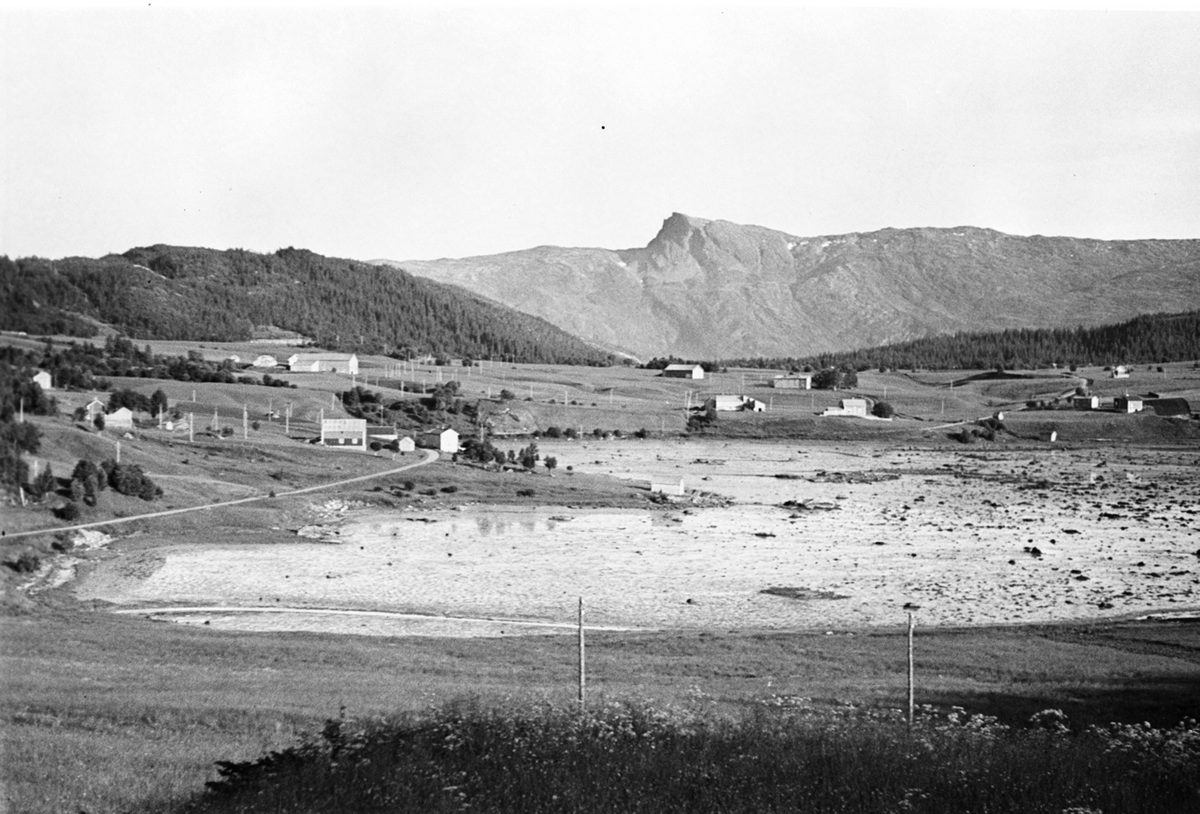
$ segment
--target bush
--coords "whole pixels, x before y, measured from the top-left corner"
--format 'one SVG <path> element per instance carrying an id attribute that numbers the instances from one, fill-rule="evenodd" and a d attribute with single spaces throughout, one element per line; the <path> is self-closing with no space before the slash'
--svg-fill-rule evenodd
<path id="1" fill-rule="evenodd" d="M 886 401 L 877 401 L 872 408 L 872 414 L 877 417 L 882 418 L 890 418 L 894 416 L 894 409 L 890 403 Z"/>
<path id="2" fill-rule="evenodd" d="M 456 485 L 451 484 L 441 488 L 441 493 L 451 494 L 456 493 L 460 488 Z"/>
<path id="3" fill-rule="evenodd" d="M 146 476 L 139 465 L 133 464 L 118 464 L 107 460 L 103 466 L 108 473 L 108 483 L 114 490 L 121 494 L 139 497 L 144 500 L 150 501 L 162 495 L 162 489 Z"/>
<path id="4" fill-rule="evenodd" d="M 536 493 L 534 489 L 530 488 L 523 488 L 516 491 L 517 496 L 522 497 L 533 497 Z"/>
<path id="5" fill-rule="evenodd" d="M 29 551 L 24 551 L 16 559 L 6 561 L 4 564 L 14 571 L 21 574 L 30 573 L 37 571 L 41 564 L 41 559 L 36 553 Z"/>
<path id="6" fill-rule="evenodd" d="M 516 398 L 515 394 L 510 390 L 506 389 L 502 389 L 499 396 L 502 401 L 510 401 Z"/>
<path id="7" fill-rule="evenodd" d="M 853 367 L 847 365 L 839 368 L 829 367 L 815 373 L 812 380 L 812 388 L 817 389 L 843 389 L 855 387 L 858 383 L 857 370 Z"/>
<path id="8" fill-rule="evenodd" d="M 527 447 L 521 449 L 517 455 L 517 459 L 521 466 L 527 469 L 533 469 L 540 457 L 536 443 L 532 443 Z"/>
<path id="9" fill-rule="evenodd" d="M 55 511 L 56 515 L 61 519 L 65 521 L 72 522 L 78 519 L 82 512 L 79 502 L 70 501 Z"/>
<path id="10" fill-rule="evenodd" d="M 556 439 L 562 437 L 563 433 L 560 427 L 554 426 L 550 426 L 544 433 L 547 438 Z"/>
<path id="11" fill-rule="evenodd" d="M 53 474 L 52 468 L 48 463 L 33 480 L 33 481 L 26 485 L 26 491 L 32 499 L 39 500 L 46 495 L 54 493 L 57 488 L 57 479 Z"/>

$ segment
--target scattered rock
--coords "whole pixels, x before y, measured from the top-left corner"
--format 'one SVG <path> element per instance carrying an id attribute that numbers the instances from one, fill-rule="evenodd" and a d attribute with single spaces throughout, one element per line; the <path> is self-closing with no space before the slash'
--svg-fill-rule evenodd
<path id="1" fill-rule="evenodd" d="M 758 593 L 798 600 L 829 600 L 846 599 L 850 597 L 827 591 L 822 591 L 799 587 L 771 587 L 762 590 Z"/>

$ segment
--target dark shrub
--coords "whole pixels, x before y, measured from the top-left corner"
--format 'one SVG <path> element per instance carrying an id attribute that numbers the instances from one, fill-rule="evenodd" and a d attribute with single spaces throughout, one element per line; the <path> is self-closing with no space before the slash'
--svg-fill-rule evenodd
<path id="1" fill-rule="evenodd" d="M 894 416 L 894 409 L 890 403 L 886 401 L 877 401 L 872 408 L 872 414 L 877 417 L 882 418 L 890 418 Z"/>
<path id="2" fill-rule="evenodd" d="M 451 484 L 441 488 L 441 493 L 451 494 L 456 493 L 460 488 L 456 485 Z"/>
<path id="3" fill-rule="evenodd" d="M 106 465 L 111 463 L 111 467 L 104 467 L 109 472 L 108 481 L 117 493 L 133 496 L 137 496 L 144 500 L 149 501 L 162 495 L 162 489 L 146 476 L 139 465 L 133 464 L 118 464 L 106 461 Z"/>
<path id="4" fill-rule="evenodd" d="M 55 511 L 56 515 L 61 519 L 65 521 L 72 522 L 78 519 L 82 513 L 79 502 L 70 501 Z"/>
<path id="5" fill-rule="evenodd" d="M 25 551 L 13 560 L 9 560 L 5 562 L 8 567 L 18 573 L 33 573 L 41 566 L 41 559 L 36 553 L 29 551 Z"/>

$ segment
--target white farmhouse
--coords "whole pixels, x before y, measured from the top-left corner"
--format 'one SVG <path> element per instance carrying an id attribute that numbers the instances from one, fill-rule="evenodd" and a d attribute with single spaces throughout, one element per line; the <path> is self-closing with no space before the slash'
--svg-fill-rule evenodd
<path id="1" fill-rule="evenodd" d="M 441 452 L 454 453 L 459 452 L 459 433 L 451 427 L 443 430 L 426 433 L 422 436 L 420 447 L 431 449 L 435 449 Z"/>
<path id="2" fill-rule="evenodd" d="M 751 397 L 743 395 L 718 395 L 708 399 L 705 403 L 705 408 L 717 411 L 741 411 L 760 412 L 765 411 L 766 407 L 765 403 Z"/>
<path id="3" fill-rule="evenodd" d="M 367 423 L 365 419 L 323 419 L 321 425 L 321 431 L 320 444 L 327 446 L 347 447 L 361 451 L 367 451 Z"/>
<path id="4" fill-rule="evenodd" d="M 840 407 L 836 408 L 828 408 L 821 414 L 824 416 L 838 416 L 867 417 L 869 413 L 866 400 L 859 398 L 849 398 L 840 400 Z"/>
<path id="5" fill-rule="evenodd" d="M 357 374 L 359 370 L 357 354 L 315 353 L 298 353 L 288 357 L 288 367 L 291 372 L 330 372 L 352 374 Z"/>
<path id="6" fill-rule="evenodd" d="M 662 375 L 665 377 L 690 379 L 704 379 L 704 371 L 701 365 L 677 364 L 669 364 L 663 371 Z"/>
<path id="7" fill-rule="evenodd" d="M 133 413 L 128 407 L 121 407 L 105 416 L 105 429 L 133 429 Z"/>
<path id="8" fill-rule="evenodd" d="M 811 389 L 812 377 L 810 374 L 789 374 L 776 376 L 771 381 L 771 386 L 775 388 L 784 389 L 802 389 L 807 390 Z"/>

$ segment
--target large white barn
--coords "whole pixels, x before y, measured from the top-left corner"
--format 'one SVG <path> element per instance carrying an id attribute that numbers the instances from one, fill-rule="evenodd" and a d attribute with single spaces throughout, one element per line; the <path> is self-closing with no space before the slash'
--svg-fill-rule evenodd
<path id="1" fill-rule="evenodd" d="M 666 377 L 694 379 L 704 379 L 704 371 L 703 367 L 699 365 L 679 364 L 669 364 L 664 369 L 662 375 Z"/>

